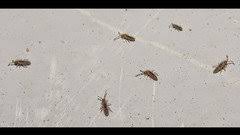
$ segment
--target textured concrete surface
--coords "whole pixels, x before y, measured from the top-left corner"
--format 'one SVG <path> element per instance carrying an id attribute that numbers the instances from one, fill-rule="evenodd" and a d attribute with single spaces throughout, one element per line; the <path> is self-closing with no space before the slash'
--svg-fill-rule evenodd
<path id="1" fill-rule="evenodd" d="M 105 9 L 1 9 L 0 15 L 0 127 L 13 126 L 22 127 L 35 126 L 39 127 L 52 126 L 77 127 L 100 126 L 147 127 L 145 126 L 162 127 L 227 126 L 240 126 L 240 70 L 239 66 L 240 20 L 240 10 L 206 9 Z M 213 66 L 226 59 L 226 54 L 236 65 L 229 65 L 223 73 L 213 74 Z M 103 97 L 105 91 L 107 91 L 107 99 L 113 112 L 107 117 L 100 111 L 101 103 L 97 96 Z M 154 81 L 144 76 L 135 77 L 140 71 L 146 69 L 154 70 L 158 75 L 159 81 Z M 7 65 L 14 59 L 29 59 L 32 64 L 26 68 Z M 137 41 L 129 43 L 121 39 L 114 41 L 113 39 L 118 36 L 118 32 L 127 33 L 135 37 Z M 183 31 L 177 31 L 170 27 L 171 22 L 182 26 Z"/>

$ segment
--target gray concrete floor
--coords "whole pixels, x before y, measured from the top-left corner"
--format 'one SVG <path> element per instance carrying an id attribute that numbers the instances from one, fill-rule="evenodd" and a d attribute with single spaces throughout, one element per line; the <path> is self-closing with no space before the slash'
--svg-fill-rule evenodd
<path id="1" fill-rule="evenodd" d="M 240 126 L 240 70 L 239 66 L 240 38 L 240 10 L 208 9 L 126 9 L 58 9 L 1 9 L 0 15 L 0 127 L 25 127 L 32 126 L 43 127 L 47 126 L 68 127 L 109 126 L 126 127 L 163 127 L 228 126 Z M 226 54 L 236 65 L 229 65 L 223 73 L 213 74 L 213 66 L 226 59 Z M 100 111 L 101 103 L 98 99 L 98 96 L 102 97 L 107 90 L 107 99 L 113 112 L 107 117 Z M 158 82 L 144 76 L 134 77 L 144 69 L 154 70 L 158 75 Z M 31 61 L 31 65 L 26 68 L 7 65 L 14 59 L 27 59 Z M 134 36 L 137 41 L 129 43 L 121 39 L 114 41 L 113 39 L 118 36 L 118 32 L 127 33 Z M 169 26 L 172 22 L 182 26 L 183 31 L 177 31 Z"/>

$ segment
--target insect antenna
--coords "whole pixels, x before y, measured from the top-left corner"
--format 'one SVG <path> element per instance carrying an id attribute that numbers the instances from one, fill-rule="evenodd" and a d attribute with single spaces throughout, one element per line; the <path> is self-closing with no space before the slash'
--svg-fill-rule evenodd
<path id="1" fill-rule="evenodd" d="M 228 55 L 226 55 L 227 61 L 229 59 Z"/>
<path id="2" fill-rule="evenodd" d="M 107 94 L 107 90 L 105 90 L 104 99 L 105 99 Z"/>
<path id="3" fill-rule="evenodd" d="M 108 110 L 109 108 L 109 111 L 113 112 L 109 106 Z"/>
<path id="4" fill-rule="evenodd" d="M 137 77 L 143 75 L 143 73 L 140 73 L 136 75 L 134 76 Z"/>
<path id="5" fill-rule="evenodd" d="M 114 41 L 120 38 L 120 36 L 117 37 L 113 39 Z"/>
<path id="6" fill-rule="evenodd" d="M 11 60 L 13 61 L 9 63 L 8 66 L 10 66 L 14 65 L 14 60 Z"/>
<path id="7" fill-rule="evenodd" d="M 235 65 L 235 64 L 231 59 L 230 61 L 228 55 L 226 55 L 227 60 L 226 58 L 227 62 L 228 60 L 227 64 L 231 64 Z"/>
<path id="8" fill-rule="evenodd" d="M 114 40 L 114 41 L 120 38 L 121 37 L 121 33 L 119 32 L 118 31 L 118 36 L 112 40 Z"/>
<path id="9" fill-rule="evenodd" d="M 140 70 L 141 73 L 140 73 L 134 76 L 137 77 L 143 75 L 144 75 L 144 71 Z"/>

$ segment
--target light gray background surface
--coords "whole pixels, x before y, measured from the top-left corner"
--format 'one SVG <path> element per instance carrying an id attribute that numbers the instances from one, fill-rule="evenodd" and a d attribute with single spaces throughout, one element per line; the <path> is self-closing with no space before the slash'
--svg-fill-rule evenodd
<path id="1" fill-rule="evenodd" d="M 240 126 L 240 70 L 239 66 L 240 38 L 240 10 L 210 9 L 201 10 L 195 9 L 97 9 L 1 9 L 0 15 L 0 126 L 79 126 L 83 127 L 92 126 L 120 126 L 129 127 L 162 126 L 166 127 L 171 126 L 182 127 L 187 126 Z M 213 66 L 225 59 L 227 54 L 236 64 L 228 66 L 226 71 L 219 74 L 212 74 Z M 100 102 L 96 97 L 103 96 L 107 89 L 107 97 L 113 111 L 107 118 L 100 110 Z M 145 76 L 135 77 L 139 70 L 150 69 L 158 73 L 159 81 L 155 82 Z M 18 68 L 14 66 L 7 66 L 13 59 L 29 59 L 33 64 L 27 68 Z M 136 37 L 136 42 L 128 43 L 120 39 L 115 41 L 112 40 L 117 36 L 119 32 L 127 33 Z M 172 22 L 183 26 L 183 31 L 179 32 L 168 27 Z M 29 52 L 25 51 L 28 47 Z"/>

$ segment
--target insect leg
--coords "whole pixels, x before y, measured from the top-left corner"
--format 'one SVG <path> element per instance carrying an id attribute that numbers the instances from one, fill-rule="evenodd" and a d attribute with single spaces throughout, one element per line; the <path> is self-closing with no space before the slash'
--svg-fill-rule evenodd
<path id="1" fill-rule="evenodd" d="M 98 100 L 102 101 L 103 99 L 103 98 L 98 96 Z"/>
<path id="2" fill-rule="evenodd" d="M 169 26 L 169 28 L 172 28 L 172 22 Z"/>
<path id="3" fill-rule="evenodd" d="M 113 112 L 110 107 L 107 107 L 109 111 Z"/>
<path id="4" fill-rule="evenodd" d="M 228 64 L 232 64 L 234 65 L 236 64 L 232 61 L 228 61 L 227 65 Z"/>
<path id="5" fill-rule="evenodd" d="M 156 71 L 154 70 L 151 71 L 157 76 L 159 76 L 158 73 L 154 72 Z"/>
<path id="6" fill-rule="evenodd" d="M 128 40 L 124 39 L 124 42 L 127 43 L 128 43 Z"/>

